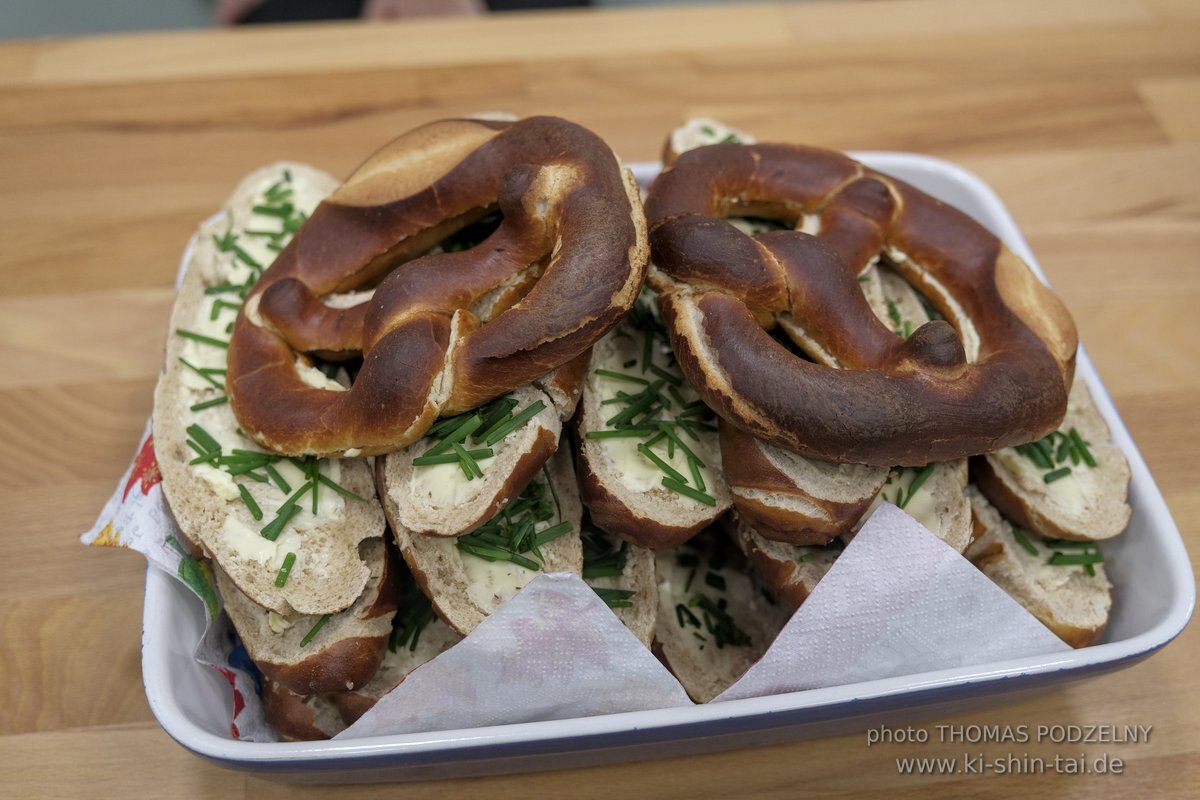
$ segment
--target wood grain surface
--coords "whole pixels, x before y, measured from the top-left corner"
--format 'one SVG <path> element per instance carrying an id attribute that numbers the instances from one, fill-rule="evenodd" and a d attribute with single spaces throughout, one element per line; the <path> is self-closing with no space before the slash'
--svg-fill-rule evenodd
<path id="1" fill-rule="evenodd" d="M 217 209 L 243 173 L 275 159 L 297 159 L 342 175 L 391 135 L 433 118 L 493 109 L 565 115 L 599 132 L 628 160 L 653 160 L 669 127 L 702 112 L 771 138 L 842 148 L 912 150 L 956 160 L 991 184 L 1012 211 L 1052 282 L 1076 317 L 1081 335 L 1194 554 L 1200 544 L 1200 322 L 1200 6 L 1187 0 L 894 0 L 876 2 L 562 12 L 372 25 L 343 24 L 6 43 L 0 47 L 0 354 L 0 504 L 5 510 L 0 539 L 0 763 L 0 796 L 9 797 L 425 797 L 855 797 L 1186 797 L 1200 785 L 1200 637 L 1194 625 L 1162 652 L 1131 669 L 994 709 L 936 721 L 957 724 L 1153 724 L 1151 743 L 1103 748 L 1127 762 L 1123 776 L 898 776 L 896 756 L 959 754 L 962 744 L 867 747 L 863 734 L 677 759 L 505 777 L 335 789 L 278 785 L 214 767 L 172 742 L 152 718 L 140 682 L 140 623 L 145 562 L 134 553 L 78 546 L 130 458 L 150 408 L 179 253 L 196 224 Z M 1050 756 L 1065 748 L 1028 746 L 1018 750 Z M 1015 751 L 1003 744 L 977 748 L 991 756 Z"/>

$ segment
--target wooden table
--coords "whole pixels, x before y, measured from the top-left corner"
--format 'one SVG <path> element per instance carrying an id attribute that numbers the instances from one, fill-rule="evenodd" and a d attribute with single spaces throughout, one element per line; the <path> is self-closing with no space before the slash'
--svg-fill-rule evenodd
<path id="1" fill-rule="evenodd" d="M 244 172 L 274 159 L 297 159 L 342 174 L 391 135 L 433 118 L 490 109 L 565 115 L 595 129 L 628 160 L 655 159 L 666 130 L 688 115 L 711 114 L 769 138 L 843 148 L 912 150 L 956 160 L 989 181 L 1012 210 L 1052 281 L 1074 313 L 1082 336 L 1194 553 L 1200 543 L 1197 401 L 1200 385 L 1200 8 L 1187 0 L 986 0 L 982 2 L 900 1 L 567 13 L 365 26 L 336 25 L 11 43 L 0 46 L 0 353 L 10 368 L 0 374 L 0 496 L 6 519 L 0 535 L 0 686 L 0 795 L 23 798 L 61 796 L 269 798 L 334 792 L 275 785 L 210 766 L 171 742 L 152 718 L 140 682 L 139 640 L 144 564 L 138 555 L 77 545 L 126 465 L 150 408 L 179 252 L 197 222 L 212 213 Z M 954 755 L 961 744 L 867 749 L 863 734 L 676 760 L 403 787 L 406 796 L 782 797 L 879 793 L 891 797 L 1185 795 L 1200 781 L 1200 637 L 1194 625 L 1162 653 L 1131 669 L 1002 708 L 940 720 L 949 723 L 1153 724 L 1151 744 L 1107 747 L 1128 764 L 1124 776 L 918 777 L 896 775 L 896 755 Z M 396 787 L 356 787 L 337 796 L 392 796 Z M 1014 750 L 1002 745 L 979 748 L 993 756 Z"/>

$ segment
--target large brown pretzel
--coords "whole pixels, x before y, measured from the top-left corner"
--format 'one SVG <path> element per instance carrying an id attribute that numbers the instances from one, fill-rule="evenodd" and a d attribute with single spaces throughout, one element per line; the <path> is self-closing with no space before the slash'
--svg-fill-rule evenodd
<path id="1" fill-rule="evenodd" d="M 1035 439 L 1054 429 L 1065 412 L 1077 341 L 1074 325 L 1061 303 L 1003 243 L 962 213 L 896 179 L 881 175 L 838 153 L 798 146 L 721 144 L 683 153 L 652 185 L 646 204 L 653 263 L 651 274 L 682 370 L 710 406 L 743 430 L 807 456 L 836 462 L 912 466 L 965 456 Z M 874 316 L 855 279 L 880 253 L 947 318 L 929 322 L 903 340 Z M 721 218 L 759 215 L 792 224 L 820 222 L 817 235 L 788 230 L 746 235 Z M 798 358 L 764 331 L 777 321 L 818 364 Z"/>
<path id="2" fill-rule="evenodd" d="M 400 137 L 375 154 L 317 209 L 251 291 L 237 320 L 229 349 L 227 384 L 231 404 L 243 431 L 270 449 L 287 454 L 383 453 L 420 438 L 438 415 L 462 412 L 540 377 L 582 353 L 617 322 L 633 303 L 644 278 L 647 253 L 645 225 L 635 184 L 602 139 L 573 123 L 545 117 L 514 122 L 451 120 L 432 123 Z M 362 353 L 363 366 L 348 392 L 315 387 L 301 378 L 295 363 L 300 352 L 342 359 Z M 503 216 L 498 230 L 471 250 L 424 255 L 433 245 L 497 207 Z M 327 295 L 376 286 L 370 301 L 340 309 L 321 301 Z"/>

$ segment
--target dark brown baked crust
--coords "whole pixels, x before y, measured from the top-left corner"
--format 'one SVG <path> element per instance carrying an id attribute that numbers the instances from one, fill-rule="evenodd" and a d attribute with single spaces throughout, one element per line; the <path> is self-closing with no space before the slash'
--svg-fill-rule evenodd
<path id="1" fill-rule="evenodd" d="M 836 462 L 912 466 L 964 457 L 1035 439 L 1054 429 L 1062 419 L 1073 374 L 1077 339 L 1074 325 L 1061 303 L 1005 245 L 966 215 L 900 181 L 872 171 L 839 153 L 797 146 L 725 144 L 683 153 L 652 185 L 646 207 L 655 270 L 651 275 L 684 374 L 714 411 L 750 433 L 807 456 Z M 873 314 L 856 278 L 880 252 L 905 254 L 892 266 L 925 295 L 946 319 L 927 323 L 902 340 Z M 763 330 L 763 323 L 786 313 L 843 369 L 797 359 Z M 775 231 L 748 237 L 719 218 L 732 215 L 764 216 L 795 223 L 806 214 L 819 214 L 822 229 L 816 237 L 796 231 Z M 964 330 L 978 335 L 971 360 L 959 335 Z"/>

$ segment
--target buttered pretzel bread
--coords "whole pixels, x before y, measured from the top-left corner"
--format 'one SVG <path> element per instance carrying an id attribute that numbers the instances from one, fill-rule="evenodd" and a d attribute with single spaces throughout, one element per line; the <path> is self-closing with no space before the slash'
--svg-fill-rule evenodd
<path id="1" fill-rule="evenodd" d="M 463 120 L 437 121 L 404 135 L 377 152 L 319 207 L 249 294 L 230 342 L 227 384 L 231 404 L 243 430 L 267 448 L 286 454 L 376 454 L 391 451 L 422 436 L 438 415 L 465 411 L 540 377 L 581 354 L 620 319 L 634 301 L 644 277 L 647 252 L 645 228 L 636 186 L 602 139 L 574 124 L 546 116 L 516 122 Z M 343 360 L 361 354 L 364 362 L 351 389 L 311 385 L 298 368 L 306 354 Z M 442 239 L 497 208 L 504 215 L 498 229 L 479 246 L 460 252 L 428 252 Z"/>
<path id="2" fill-rule="evenodd" d="M 646 205 L 654 265 L 650 275 L 685 375 L 721 416 L 752 434 L 802 454 L 831 461 L 887 466 L 913 466 L 985 452 L 1044 436 L 1061 422 L 1073 373 L 1077 340 L 1074 325 L 1062 304 L 1005 245 L 967 216 L 902 182 L 877 173 L 838 153 L 800 146 L 719 144 L 683 153 L 652 185 Z M 875 317 L 856 279 L 880 254 L 946 318 L 925 323 L 904 340 Z M 746 235 L 721 218 L 758 215 L 818 233 L 782 230 Z M 818 364 L 796 358 L 764 331 L 777 321 Z"/>

